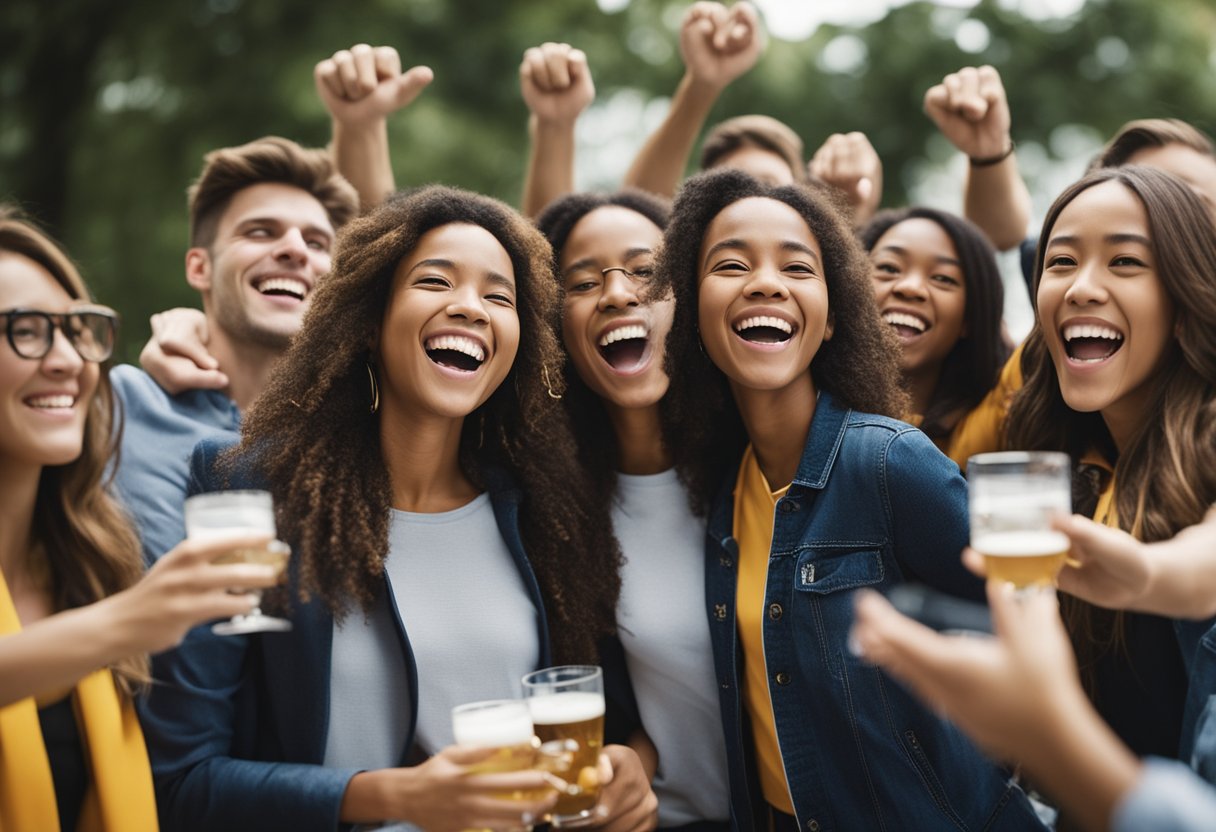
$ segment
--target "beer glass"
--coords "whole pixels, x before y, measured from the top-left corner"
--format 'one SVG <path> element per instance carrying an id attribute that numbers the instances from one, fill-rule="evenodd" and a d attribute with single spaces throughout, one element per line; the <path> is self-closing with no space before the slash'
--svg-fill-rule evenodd
<path id="1" fill-rule="evenodd" d="M 183 507 L 187 539 L 207 541 L 254 533 L 275 536 L 276 530 L 271 493 L 263 491 L 223 491 L 197 495 L 186 499 Z M 235 549 L 216 558 L 214 563 L 253 563 L 275 567 L 280 576 L 285 569 L 291 548 L 282 541 L 272 540 L 264 547 Z M 218 635 L 234 635 L 260 632 L 292 630 L 290 621 L 265 615 L 258 605 L 250 612 L 213 625 L 212 631 Z"/>
<path id="2" fill-rule="evenodd" d="M 1011 583 L 1022 593 L 1051 587 L 1067 556 L 1070 544 L 1067 536 L 1051 527 L 1052 516 L 1069 514 L 1071 510 L 1070 459 L 1067 454 L 1052 452 L 1009 452 L 982 454 L 971 457 L 967 465 L 970 519 L 971 546 L 984 557 L 989 578 Z"/>
<path id="3" fill-rule="evenodd" d="M 527 704 L 521 700 L 488 700 L 461 705 L 452 709 L 452 725 L 456 744 L 497 749 L 486 759 L 467 768 L 470 773 L 500 773 L 524 770 L 532 767 L 539 742 L 534 735 L 532 719 Z M 536 800 L 545 795 L 526 792 L 513 792 L 498 796 L 508 799 L 521 800 Z M 531 825 L 521 825 L 502 832 L 531 832 Z"/>
<path id="4" fill-rule="evenodd" d="M 555 740 L 570 741 L 573 756 L 566 779 L 570 787 L 560 795 L 550 818 L 554 829 L 590 825 L 599 792 L 598 760 L 603 741 L 603 726 L 605 709 L 602 671 L 598 666 L 580 666 L 549 667 L 523 676 L 524 696 L 530 711 L 535 732 L 541 743 L 549 743 Z"/>

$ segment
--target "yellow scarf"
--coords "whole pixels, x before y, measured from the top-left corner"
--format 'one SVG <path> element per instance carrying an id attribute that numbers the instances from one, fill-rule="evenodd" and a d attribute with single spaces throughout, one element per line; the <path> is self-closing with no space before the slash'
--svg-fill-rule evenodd
<path id="1" fill-rule="evenodd" d="M 92 778 L 84 800 L 77 832 L 156 832 L 158 825 L 151 773 L 144 740 L 133 706 L 120 698 L 110 671 L 100 669 L 77 683 L 74 699 L 76 717 Z M 0 709 L 0 832 L 21 832 L 60 829 L 50 764 L 43 741 L 35 700 L 30 697 Z M 21 627 L 4 578 L 0 574 L 0 637 L 20 631 Z"/>

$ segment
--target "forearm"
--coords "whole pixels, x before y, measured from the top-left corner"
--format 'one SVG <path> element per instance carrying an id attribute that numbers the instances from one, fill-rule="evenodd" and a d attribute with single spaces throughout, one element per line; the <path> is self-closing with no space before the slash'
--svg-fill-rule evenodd
<path id="1" fill-rule="evenodd" d="M 380 203 L 396 189 L 391 163 L 386 120 L 380 119 L 370 124 L 356 127 L 335 121 L 333 125 L 332 153 L 339 171 L 355 188 L 359 196 L 361 212 L 366 213 Z"/>
<path id="2" fill-rule="evenodd" d="M 681 180 L 694 144 L 722 89 L 696 81 L 686 74 L 682 79 L 673 98 L 669 111 L 662 124 L 647 140 L 630 167 L 625 177 L 625 185 L 639 188 L 664 196 L 673 196 Z"/>
<path id="3" fill-rule="evenodd" d="M 340 821 L 344 823 L 378 823 L 389 819 L 391 812 L 389 807 L 387 779 L 383 771 L 362 771 L 351 778 L 343 795 L 340 810 Z"/>
<path id="4" fill-rule="evenodd" d="M 1139 602 L 1132 605 L 1135 610 L 1176 618 L 1198 620 L 1216 616 L 1216 524 L 1206 522 L 1187 529 L 1171 540 L 1151 545 L 1151 577 Z"/>
<path id="5" fill-rule="evenodd" d="M 964 212 L 966 217 L 983 231 L 998 250 L 1007 250 L 1016 246 L 1024 239 L 1029 222 L 1031 206 L 1029 192 L 1019 173 L 1015 154 L 1011 154 L 998 164 L 980 167 L 969 165 L 964 200 Z"/>
<path id="6" fill-rule="evenodd" d="M 575 122 L 556 122 L 538 119 L 533 115 L 529 120 L 530 150 L 521 209 L 525 216 L 536 217 L 551 201 L 574 191 Z"/>

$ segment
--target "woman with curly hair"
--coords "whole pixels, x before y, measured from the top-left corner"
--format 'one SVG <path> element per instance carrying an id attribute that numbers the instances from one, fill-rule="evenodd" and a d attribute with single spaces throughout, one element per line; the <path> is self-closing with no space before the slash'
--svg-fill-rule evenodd
<path id="1" fill-rule="evenodd" d="M 195 471 L 204 485 L 258 483 L 274 493 L 279 533 L 293 546 L 289 633 L 225 639 L 200 632 L 153 671 L 169 683 L 153 692 L 146 715 L 161 809 L 175 829 L 334 829 L 340 824 L 403 820 L 430 829 L 518 826 L 548 810 L 553 798 L 513 802 L 498 794 L 543 788 L 539 772 L 469 776 L 464 768 L 486 753 L 452 746 L 450 708 L 466 701 L 519 697 L 521 674 L 555 662 L 595 662 L 597 638 L 612 631 L 619 555 L 609 534 L 607 510 L 590 497 L 560 402 L 562 356 L 553 328 L 559 294 L 550 273 L 551 251 L 541 235 L 502 203 L 463 191 L 433 186 L 389 201 L 344 229 L 334 270 L 318 287 L 303 329 L 248 417 L 240 446 L 220 461 L 220 476 L 210 471 L 216 447 L 196 448 Z M 617 771 L 601 798 L 610 815 L 649 794 L 634 752 L 618 747 L 609 756 Z"/>
<path id="2" fill-rule="evenodd" d="M 851 653 L 846 642 L 852 615 L 852 590 L 917 579 L 958 595 L 981 597 L 982 584 L 962 568 L 958 555 L 968 538 L 964 483 L 956 468 L 921 432 L 895 419 L 907 409 L 897 369 L 894 336 L 877 316 L 866 257 L 839 213 L 821 197 L 798 186 L 770 187 L 738 172 L 724 171 L 690 179 L 676 200 L 657 266 L 656 294 L 673 291 L 677 308 L 668 345 L 671 386 L 663 433 L 677 463 L 685 467 L 694 503 L 708 513 L 705 583 L 722 718 L 728 744 L 733 818 L 744 828 L 809 829 L 870 828 L 926 829 L 947 825 L 993 829 L 1040 828 L 1026 796 L 960 734 Z"/>
<path id="3" fill-rule="evenodd" d="M 183 544 L 165 555 L 143 579 L 139 540 L 126 514 L 105 489 L 107 466 L 118 440 L 107 371 L 118 319 L 112 310 L 95 304 L 73 263 L 48 237 L 4 207 L 0 207 L 0 498 L 0 829 L 156 830 L 157 816 L 148 759 L 133 702 L 148 681 L 147 652 L 168 647 L 199 621 L 250 611 L 250 596 L 227 594 L 228 587 L 265 587 L 274 583 L 272 569 L 242 565 L 214 566 L 209 561 L 232 546 Z"/>
<path id="4" fill-rule="evenodd" d="M 638 190 L 605 195 L 575 194 L 557 199 L 538 217 L 538 225 L 554 247 L 563 295 L 561 334 L 567 355 L 565 403 L 574 428 L 580 461 L 595 483 L 598 503 L 611 506 L 613 530 L 622 548 L 621 592 L 616 612 L 619 639 L 605 665 L 610 698 L 619 709 L 610 710 L 609 726 L 624 724 L 623 735 L 649 759 L 660 827 L 705 831 L 729 829 L 729 799 L 725 744 L 719 717 L 709 632 L 704 612 L 704 520 L 694 514 L 660 429 L 669 381 L 663 355 L 674 309 L 672 296 L 648 297 L 654 258 L 669 217 L 669 204 Z"/>
<path id="5" fill-rule="evenodd" d="M 967 461 L 952 452 L 954 447 L 966 445 L 970 414 L 975 411 L 996 383 L 1009 352 L 1001 331 L 1004 298 L 1003 285 L 992 247 L 978 227 L 952 214 L 924 206 L 882 212 L 858 233 L 870 257 L 875 298 L 883 321 L 895 331 L 900 343 L 899 365 L 905 389 L 911 400 L 911 412 L 904 418 L 920 427 L 943 451 L 963 467 Z"/>
<path id="6" fill-rule="evenodd" d="M 1216 234 L 1204 202 L 1184 182 L 1156 169 L 1134 167 L 1098 169 L 1064 191 L 1047 214 L 1035 261 L 1036 322 L 1024 345 L 1025 384 L 1010 405 L 1008 441 L 1012 449 L 1066 451 L 1074 462 L 1074 509 L 1104 524 L 1124 529 L 1145 542 L 1162 540 L 1199 521 L 1216 499 Z M 1211 621 L 1195 626 L 1148 614 L 1114 613 L 1064 595 L 1062 607 L 1080 662 L 1083 680 L 1100 713 L 1136 753 L 1190 758 L 1196 722 L 1216 691 L 1216 653 L 1203 635 Z"/>

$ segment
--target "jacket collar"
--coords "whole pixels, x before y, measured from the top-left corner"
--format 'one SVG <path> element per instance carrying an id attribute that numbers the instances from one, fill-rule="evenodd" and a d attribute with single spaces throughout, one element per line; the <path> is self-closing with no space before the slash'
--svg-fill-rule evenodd
<path id="1" fill-rule="evenodd" d="M 825 486 L 842 443 L 851 410 L 836 402 L 833 396 L 826 391 L 821 391 L 797 471 L 793 480 L 793 484 L 822 491 Z"/>

